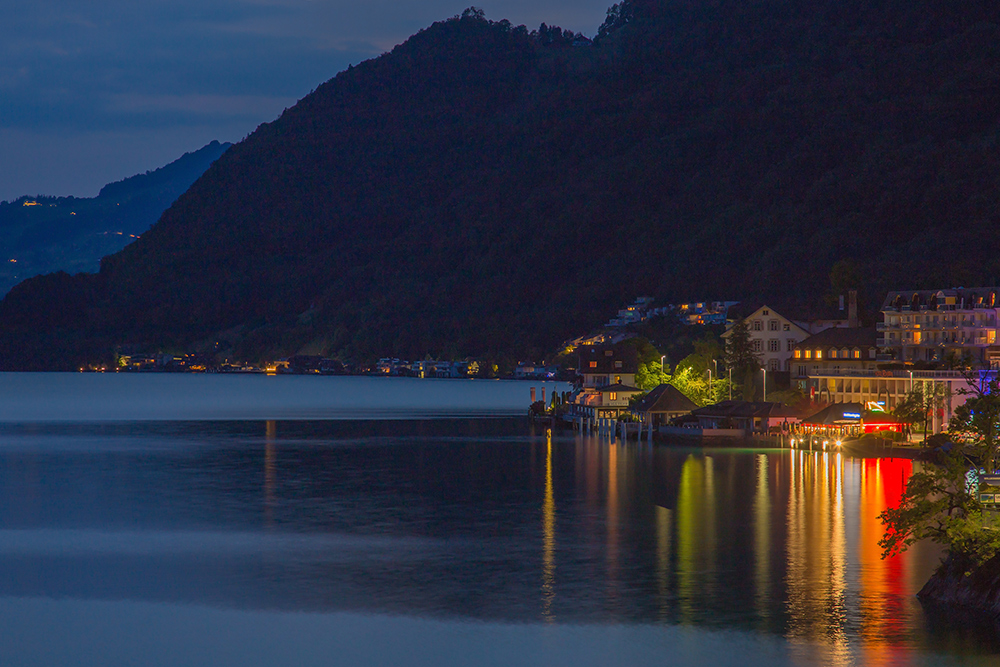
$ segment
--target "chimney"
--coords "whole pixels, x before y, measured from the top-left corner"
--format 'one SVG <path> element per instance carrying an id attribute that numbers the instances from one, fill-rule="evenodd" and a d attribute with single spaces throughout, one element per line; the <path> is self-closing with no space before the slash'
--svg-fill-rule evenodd
<path id="1" fill-rule="evenodd" d="M 849 290 L 848 328 L 856 328 L 859 326 L 857 309 L 857 290 Z"/>

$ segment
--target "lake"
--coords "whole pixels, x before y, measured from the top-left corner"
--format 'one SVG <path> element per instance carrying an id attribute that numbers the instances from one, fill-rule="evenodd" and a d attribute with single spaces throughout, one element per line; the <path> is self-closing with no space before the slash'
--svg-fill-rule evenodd
<path id="1" fill-rule="evenodd" d="M 878 513 L 895 502 L 915 464 L 901 459 L 855 459 L 838 454 L 623 443 L 534 427 L 524 418 L 531 383 L 383 378 L 60 374 L 0 374 L 0 665 L 742 665 L 988 665 L 999 661 L 995 628 L 923 609 L 914 596 L 940 559 L 937 550 L 924 544 L 893 560 L 880 560 Z"/>

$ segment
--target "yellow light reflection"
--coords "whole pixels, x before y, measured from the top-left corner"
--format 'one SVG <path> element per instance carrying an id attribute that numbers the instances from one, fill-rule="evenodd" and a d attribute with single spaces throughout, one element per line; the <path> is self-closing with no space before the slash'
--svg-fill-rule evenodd
<path id="1" fill-rule="evenodd" d="M 677 501 L 677 555 L 678 603 L 681 622 L 694 622 L 694 600 L 699 596 L 714 589 L 715 557 L 715 536 L 716 530 L 713 458 L 709 457 L 702 459 L 689 455 L 682 468 Z"/>
<path id="2" fill-rule="evenodd" d="M 671 525 L 672 521 L 671 510 L 657 505 L 655 509 L 655 513 L 657 544 L 657 583 L 659 603 L 658 607 L 660 619 L 664 621 L 669 619 L 670 598 L 669 600 L 670 582 Z"/>
<path id="3" fill-rule="evenodd" d="M 822 651 L 822 663 L 832 665 L 852 664 L 852 659 L 846 632 L 846 540 L 841 468 L 844 461 L 839 454 L 793 451 L 789 498 L 786 517 L 788 536 L 786 549 L 788 636 L 792 644 L 805 650 L 816 643 Z"/>
<path id="4" fill-rule="evenodd" d="M 555 507 L 552 468 L 552 436 L 550 428 L 546 433 L 547 447 L 546 460 L 545 487 L 542 516 L 543 520 L 543 552 L 542 593 L 543 617 L 548 622 L 554 622 L 554 617 L 552 608 L 555 596 Z"/>
<path id="5" fill-rule="evenodd" d="M 770 566 L 771 523 L 770 518 L 771 506 L 768 476 L 768 456 L 760 453 L 756 458 L 757 486 L 754 500 L 755 550 L 755 607 L 762 629 L 767 629 L 770 616 L 768 603 L 771 589 Z"/>

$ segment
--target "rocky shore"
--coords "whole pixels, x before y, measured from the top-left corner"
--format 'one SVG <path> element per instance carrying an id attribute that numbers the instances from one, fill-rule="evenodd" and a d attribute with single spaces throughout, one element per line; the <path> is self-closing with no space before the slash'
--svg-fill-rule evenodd
<path id="1" fill-rule="evenodd" d="M 995 621 L 1000 621 L 1000 556 L 995 557 L 977 568 L 970 568 L 965 559 L 950 556 L 917 594 L 921 601 L 932 605 L 967 610 L 990 617 Z"/>

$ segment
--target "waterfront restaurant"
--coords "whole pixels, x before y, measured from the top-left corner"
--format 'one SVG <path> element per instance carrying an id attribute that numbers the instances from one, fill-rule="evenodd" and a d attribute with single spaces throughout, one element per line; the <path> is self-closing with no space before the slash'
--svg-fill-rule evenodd
<path id="1" fill-rule="evenodd" d="M 859 437 L 864 434 L 882 431 L 903 432 L 905 425 L 886 413 L 876 404 L 848 403 L 833 403 L 801 421 L 801 429 L 802 433 L 838 437 Z"/>

